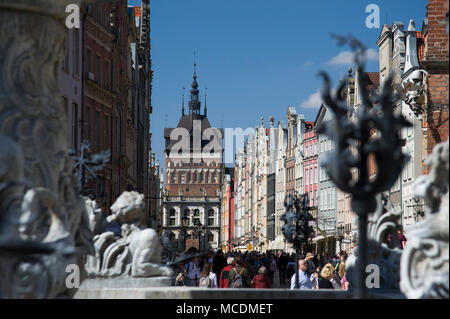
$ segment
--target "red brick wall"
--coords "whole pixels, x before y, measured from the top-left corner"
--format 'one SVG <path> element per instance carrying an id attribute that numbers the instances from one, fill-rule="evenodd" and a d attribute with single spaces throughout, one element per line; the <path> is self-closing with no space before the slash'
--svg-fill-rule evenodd
<path id="1" fill-rule="evenodd" d="M 449 56 L 449 38 L 446 32 L 446 28 L 444 24 L 439 24 L 439 21 L 444 20 L 447 13 L 449 9 L 449 5 L 448 0 L 429 0 L 427 8 L 428 26 L 428 30 L 426 38 L 425 50 L 425 54 L 426 60 L 448 60 Z"/>
<path id="2" fill-rule="evenodd" d="M 424 125 L 427 129 L 425 149 L 426 155 L 430 154 L 436 144 L 448 140 L 449 132 L 449 115 L 448 111 L 449 99 L 449 74 L 448 70 L 449 50 L 449 37 L 447 33 L 445 24 L 438 23 L 444 19 L 449 9 L 448 0 L 429 0 L 427 8 L 428 25 L 424 40 L 425 42 L 423 65 L 429 74 L 425 82 L 427 94 L 425 104 Z M 427 173 L 426 168 L 423 173 Z"/>

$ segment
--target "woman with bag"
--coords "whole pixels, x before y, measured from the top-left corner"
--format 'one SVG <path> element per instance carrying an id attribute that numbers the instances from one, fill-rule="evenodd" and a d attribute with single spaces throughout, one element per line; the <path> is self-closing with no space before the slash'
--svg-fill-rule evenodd
<path id="1" fill-rule="evenodd" d="M 267 288 L 272 288 L 272 286 L 270 280 L 267 275 L 267 269 L 265 266 L 261 266 L 259 269 L 258 273 L 253 279 L 251 282 L 251 286 L 254 288 L 260 289 Z"/>
<path id="2" fill-rule="evenodd" d="M 199 280 L 199 287 L 206 288 L 217 288 L 217 278 L 216 274 L 212 271 L 212 264 L 210 263 L 206 263 L 203 267 Z"/>

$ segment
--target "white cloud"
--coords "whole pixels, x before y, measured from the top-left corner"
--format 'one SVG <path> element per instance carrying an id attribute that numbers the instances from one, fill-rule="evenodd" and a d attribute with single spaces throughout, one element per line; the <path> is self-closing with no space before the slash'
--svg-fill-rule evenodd
<path id="1" fill-rule="evenodd" d="M 353 52 L 349 51 L 342 51 L 336 56 L 330 59 L 326 64 L 329 65 L 351 65 L 354 63 L 353 56 Z M 371 48 L 366 51 L 366 60 L 369 61 L 378 61 L 378 52 Z"/>
<path id="2" fill-rule="evenodd" d="M 379 59 L 379 55 L 377 51 L 371 48 L 366 51 L 366 59 L 369 61 L 378 61 Z"/>
<path id="3" fill-rule="evenodd" d="M 307 100 L 306 100 L 300 104 L 300 107 L 307 108 L 319 108 L 323 102 L 322 99 L 321 94 L 319 89 L 317 89 L 317 91 L 309 96 Z"/>

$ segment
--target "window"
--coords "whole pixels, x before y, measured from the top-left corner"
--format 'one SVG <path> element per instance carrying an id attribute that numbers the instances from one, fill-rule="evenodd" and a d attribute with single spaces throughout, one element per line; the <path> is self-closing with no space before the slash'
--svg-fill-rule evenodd
<path id="1" fill-rule="evenodd" d="M 95 79 L 99 85 L 101 82 L 101 58 L 98 54 L 96 57 L 95 66 Z"/>
<path id="2" fill-rule="evenodd" d="M 306 169 L 305 181 L 305 185 L 309 185 L 309 169 Z"/>
<path id="3" fill-rule="evenodd" d="M 328 208 L 333 209 L 334 209 L 334 189 L 332 186 L 330 189 L 330 207 Z"/>
<path id="4" fill-rule="evenodd" d="M 408 137 L 411 137 L 412 136 L 413 128 L 414 127 L 407 127 L 407 131 Z M 411 111 L 408 115 L 408 119 L 410 123 L 413 123 L 414 120 Z"/>
<path id="5" fill-rule="evenodd" d="M 87 49 L 86 58 L 86 66 L 87 72 L 92 72 L 92 51 L 89 49 Z"/>
<path id="6" fill-rule="evenodd" d="M 199 182 L 202 183 L 203 183 L 204 178 L 204 174 L 205 173 L 201 172 L 199 178 Z"/>
<path id="7" fill-rule="evenodd" d="M 180 173 L 180 182 L 181 184 L 185 184 L 186 182 L 186 175 L 184 173 Z"/>
<path id="8" fill-rule="evenodd" d="M 327 198 L 326 209 L 330 209 L 331 205 L 331 191 L 329 187 L 327 190 Z"/>
<path id="9" fill-rule="evenodd" d="M 317 167 L 314 168 L 314 173 L 315 183 L 318 183 L 318 176 Z"/>
<path id="10" fill-rule="evenodd" d="M 408 162 L 409 166 L 408 175 L 408 179 L 412 179 L 413 177 L 413 164 L 412 160 L 411 160 L 409 161 Z M 411 157 L 411 159 L 415 156 L 414 155 L 412 152 Z"/>
<path id="11" fill-rule="evenodd" d="M 214 215 L 214 210 L 212 209 L 211 208 L 208 212 L 208 226 L 213 226 L 215 225 L 214 221 L 215 213 Z"/>
<path id="12" fill-rule="evenodd" d="M 315 194 L 315 204 L 317 207 L 318 203 L 318 192 L 316 189 Z"/>
<path id="13" fill-rule="evenodd" d="M 95 113 L 95 146 L 96 152 L 99 152 L 100 150 L 100 113 L 101 112 L 97 111 Z"/>
<path id="14" fill-rule="evenodd" d="M 85 113 L 84 126 L 85 128 L 84 139 L 90 142 L 91 142 L 91 108 L 86 106 Z"/>
<path id="15" fill-rule="evenodd" d="M 175 226 L 176 224 L 176 214 L 175 209 L 171 209 L 169 213 L 169 226 Z"/>
<path id="16" fill-rule="evenodd" d="M 213 234 L 209 234 L 208 237 L 208 241 L 210 242 L 214 242 L 214 235 Z"/>
<path id="17" fill-rule="evenodd" d="M 189 187 L 188 189 L 187 187 L 185 190 L 186 193 L 189 193 L 190 191 Z"/>
<path id="18" fill-rule="evenodd" d="M 106 89 L 109 89 L 110 87 L 110 62 L 105 60 L 104 65 L 104 85 Z"/>
<path id="19" fill-rule="evenodd" d="M 194 221 L 194 226 L 199 226 L 201 224 L 200 221 L 200 213 L 198 209 L 195 209 L 194 212 L 194 216 L 193 223 Z"/>
<path id="20" fill-rule="evenodd" d="M 105 115 L 104 120 L 104 134 L 103 139 L 104 137 L 104 146 L 103 144 L 104 149 L 108 149 L 112 148 L 110 146 L 110 120 L 109 116 Z"/>
<path id="21" fill-rule="evenodd" d="M 320 208 L 323 209 L 324 201 L 324 194 L 323 189 L 320 189 Z"/>

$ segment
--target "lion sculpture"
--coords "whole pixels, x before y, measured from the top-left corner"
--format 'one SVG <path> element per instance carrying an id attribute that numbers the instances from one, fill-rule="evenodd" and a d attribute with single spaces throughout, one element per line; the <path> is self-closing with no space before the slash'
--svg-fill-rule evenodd
<path id="1" fill-rule="evenodd" d="M 144 196 L 136 192 L 123 192 L 111 207 L 112 214 L 105 219 L 109 223 L 114 221 L 121 225 L 121 237 L 116 237 L 113 233 L 108 231 L 100 233 L 95 233 L 94 244 L 96 252 L 96 256 L 90 256 L 86 266 L 88 274 L 92 276 L 106 277 L 125 276 L 140 277 L 171 276 L 173 272 L 169 267 L 161 265 L 161 257 L 162 249 L 158 235 L 154 229 L 146 227 L 146 222 Z M 95 217 L 91 216 L 91 228 L 94 232 L 104 228 L 98 226 L 104 222 L 104 217 L 100 218 L 96 215 Z M 89 215 L 95 214 L 99 213 L 95 205 L 87 200 L 88 211 Z"/>

